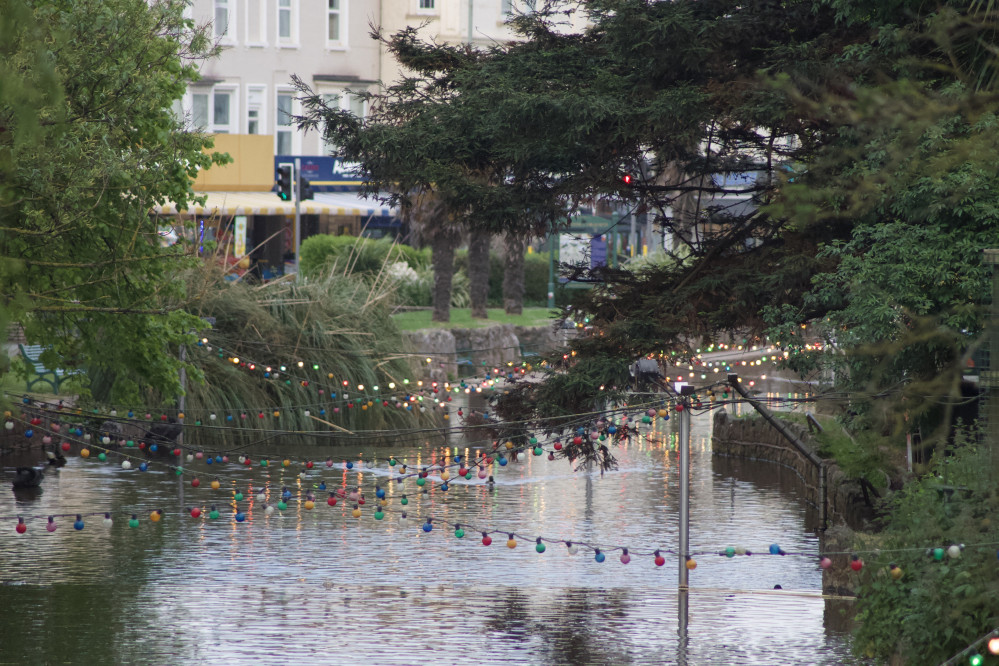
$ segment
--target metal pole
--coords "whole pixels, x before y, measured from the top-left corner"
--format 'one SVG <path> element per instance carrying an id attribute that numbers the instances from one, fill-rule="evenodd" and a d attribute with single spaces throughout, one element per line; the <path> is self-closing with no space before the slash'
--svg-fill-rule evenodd
<path id="1" fill-rule="evenodd" d="M 551 234 L 548 239 L 549 247 L 549 270 L 547 300 L 547 307 L 552 310 L 555 307 L 554 296 L 554 254 L 555 243 L 558 238 L 558 234 Z"/>
<path id="2" fill-rule="evenodd" d="M 296 157 L 294 161 L 293 182 L 293 187 L 295 202 L 294 241 L 296 281 L 299 277 L 300 243 L 301 232 L 300 225 L 300 177 L 299 179 L 301 159 Z"/>
<path id="3" fill-rule="evenodd" d="M 636 256 L 635 249 L 637 243 L 636 224 L 636 217 L 634 211 L 630 215 L 629 249 L 629 256 L 633 258 Z"/>
<path id="4" fill-rule="evenodd" d="M 826 527 L 828 507 L 826 481 L 826 468 L 825 461 L 807 446 L 767 409 L 752 397 L 740 383 L 738 375 L 731 372 L 727 377 L 729 385 L 747 402 L 799 452 L 816 467 L 818 476 L 819 514 L 820 531 L 824 531 Z"/>
<path id="5" fill-rule="evenodd" d="M 186 405 L 186 369 L 183 364 L 186 360 L 186 345 L 182 344 L 179 350 L 179 359 L 182 365 L 179 370 L 179 379 L 181 390 L 177 403 L 179 413 L 183 413 Z M 184 500 L 184 479 L 183 475 L 178 475 L 178 482 L 179 504 L 183 506 Z M 183 451 L 184 439 L 184 431 L 181 423 L 181 428 L 176 440 L 177 447 Z"/>
<path id="6" fill-rule="evenodd" d="M 689 571 L 686 564 L 689 553 L 689 454 L 690 420 L 689 402 L 685 397 L 693 392 L 693 387 L 685 385 L 680 385 L 680 400 L 678 404 L 680 410 L 679 450 L 680 499 L 679 514 L 679 587 L 685 590 L 688 586 L 688 577 Z"/>
<path id="7" fill-rule="evenodd" d="M 473 22 L 473 6 L 474 0 L 468 0 L 468 29 L 467 42 L 470 46 L 473 41 L 473 33 L 474 29 Z"/>
<path id="8" fill-rule="evenodd" d="M 678 633 L 677 662 L 678 666 L 687 666 L 688 662 L 687 657 L 687 653 L 689 641 L 688 632 L 688 609 L 689 603 L 688 594 L 688 590 L 681 588 L 678 592 Z"/>

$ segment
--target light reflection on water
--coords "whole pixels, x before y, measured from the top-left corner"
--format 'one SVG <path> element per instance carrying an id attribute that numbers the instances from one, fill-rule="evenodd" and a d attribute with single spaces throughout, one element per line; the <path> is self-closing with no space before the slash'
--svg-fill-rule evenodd
<path id="1" fill-rule="evenodd" d="M 58 473 L 47 476 L 40 496 L 18 502 L 9 491 L 0 499 L 0 516 L 112 510 L 118 518 L 109 532 L 95 516 L 77 533 L 67 517 L 53 535 L 38 520 L 19 538 L 8 520 L 0 524 L 0 619 L 0 663 L 175 663 L 186 660 L 238 663 L 367 663 L 410 664 L 419 662 L 624 663 L 843 663 L 851 660 L 835 604 L 816 597 L 822 585 L 814 558 L 701 556 L 691 578 L 687 640 L 678 638 L 677 560 L 655 568 L 650 556 L 634 556 L 626 567 L 614 552 L 600 565 L 586 549 L 572 557 L 557 543 L 540 555 L 526 538 L 512 551 L 501 534 L 486 548 L 472 529 L 459 541 L 445 525 L 425 534 L 420 527 L 427 517 L 508 531 L 647 550 L 676 547 L 677 455 L 666 432 L 662 440 L 618 449 L 619 469 L 603 476 L 573 471 L 567 462 L 534 457 L 493 470 L 497 485 L 453 480 L 446 494 L 433 482 L 422 496 L 412 479 L 398 487 L 384 462 L 365 472 L 317 469 L 301 482 L 296 468 L 187 465 L 201 474 L 202 488 L 186 488 L 181 503 L 173 473 L 124 471 L 113 465 L 75 457 Z M 711 458 L 708 415 L 694 419 L 691 462 L 691 547 L 696 551 L 743 545 L 759 552 L 775 541 L 786 551 L 818 552 L 814 511 L 797 497 L 794 473 L 776 466 Z M 351 517 L 349 500 L 327 507 L 326 494 L 315 489 L 321 479 L 332 487 L 360 485 L 367 499 L 361 520 Z M 284 515 L 266 516 L 250 491 L 266 483 L 271 505 L 285 485 L 296 495 Z M 223 520 L 194 520 L 179 510 L 194 503 L 220 505 Z M 442 450 L 416 447 L 394 453 L 404 462 L 429 464 Z M 233 523 L 228 502 L 234 486 L 245 492 L 246 524 Z M 373 520 L 375 483 L 387 489 L 391 510 L 382 521 Z M 338 450 L 333 459 L 385 459 L 389 449 Z M 286 449 L 281 456 L 325 460 L 327 451 Z M 317 507 L 307 512 L 299 501 L 310 488 L 316 491 Z M 410 498 L 407 523 L 398 521 L 402 493 Z M 159 525 L 147 520 L 154 507 L 168 511 Z M 125 513 L 138 512 L 142 526 L 130 530 Z M 219 472 L 224 490 L 210 491 L 207 482 Z"/>

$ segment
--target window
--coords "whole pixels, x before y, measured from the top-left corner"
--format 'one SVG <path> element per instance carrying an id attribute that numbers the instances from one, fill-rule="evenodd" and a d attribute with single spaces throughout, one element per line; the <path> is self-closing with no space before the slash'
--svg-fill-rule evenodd
<path id="1" fill-rule="evenodd" d="M 345 5 L 346 0 L 327 0 L 327 46 L 343 46 L 346 42 Z"/>
<path id="2" fill-rule="evenodd" d="M 215 133 L 230 133 L 232 102 L 232 91 L 215 91 L 213 97 L 214 98 L 212 120 L 212 131 Z"/>
<path id="3" fill-rule="evenodd" d="M 359 118 L 365 118 L 365 106 L 366 108 L 365 100 L 354 93 L 348 90 L 348 107 L 351 113 Z"/>
<path id="4" fill-rule="evenodd" d="M 191 124 L 193 129 L 213 133 L 230 133 L 236 130 L 234 122 L 237 117 L 235 110 L 235 93 L 233 89 L 224 88 L 205 91 L 193 92 L 190 99 Z"/>
<path id="5" fill-rule="evenodd" d="M 214 0 L 214 34 L 220 41 L 227 42 L 235 42 L 235 24 L 232 20 L 231 11 L 232 11 L 231 0 Z"/>
<path id="6" fill-rule="evenodd" d="M 501 12 L 504 16 L 508 16 L 514 13 L 514 0 L 502 0 L 501 5 Z"/>
<path id="7" fill-rule="evenodd" d="M 266 24 L 266 0 L 246 0 L 246 44 L 253 46 L 265 46 L 267 42 Z"/>
<path id="8" fill-rule="evenodd" d="M 277 95 L 276 132 L 276 142 L 275 153 L 278 155 L 287 155 L 294 154 L 293 149 L 294 130 L 293 125 L 293 94 L 289 92 L 279 92 Z"/>
<path id="9" fill-rule="evenodd" d="M 296 37 L 294 30 L 294 13 L 293 0 L 278 0 L 278 41 L 284 43 L 291 43 L 295 41 Z"/>
<path id="10" fill-rule="evenodd" d="M 325 104 L 331 109 L 349 110 L 351 113 L 360 118 L 364 118 L 366 113 L 366 104 L 365 100 L 357 96 L 356 92 L 349 90 L 338 91 L 322 92 L 322 98 Z M 334 144 L 326 142 L 321 136 L 321 153 L 327 155 L 333 153 L 336 147 Z"/>
<path id="11" fill-rule="evenodd" d="M 194 129 L 204 131 L 208 131 L 208 108 L 210 95 L 207 93 L 193 93 L 191 97 L 192 102 L 191 107 L 191 124 Z"/>
<path id="12" fill-rule="evenodd" d="M 437 2 L 436 0 L 409 0 L 409 10 L 411 14 L 424 15 L 435 15 L 438 13 Z"/>
<path id="13" fill-rule="evenodd" d="M 342 95 L 339 93 L 322 93 L 322 99 L 329 109 L 341 109 Z M 333 153 L 336 147 L 335 144 L 327 142 L 321 134 L 320 138 L 321 146 L 321 154 L 326 155 Z"/>
<path id="14" fill-rule="evenodd" d="M 265 106 L 265 101 L 266 89 L 262 86 L 250 86 L 247 91 L 247 133 L 253 135 L 258 135 L 263 133 L 265 128 L 265 120 L 263 113 Z"/>

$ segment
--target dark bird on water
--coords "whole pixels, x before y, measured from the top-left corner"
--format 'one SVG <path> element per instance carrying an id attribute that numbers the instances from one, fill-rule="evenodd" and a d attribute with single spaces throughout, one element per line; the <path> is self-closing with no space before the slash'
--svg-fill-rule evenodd
<path id="1" fill-rule="evenodd" d="M 44 476 L 43 470 L 27 467 L 17 467 L 16 474 L 13 484 L 13 489 L 20 489 L 35 488 L 39 486 Z"/>

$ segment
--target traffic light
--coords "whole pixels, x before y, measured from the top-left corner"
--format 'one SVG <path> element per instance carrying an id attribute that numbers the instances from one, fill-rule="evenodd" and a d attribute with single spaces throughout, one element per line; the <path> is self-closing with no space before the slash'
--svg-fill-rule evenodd
<path id="1" fill-rule="evenodd" d="M 300 173 L 299 178 L 299 196 L 300 200 L 309 200 L 314 199 L 314 193 L 309 180 L 303 177 Z"/>
<path id="2" fill-rule="evenodd" d="M 287 164 L 283 164 L 278 166 L 276 173 L 276 180 L 278 189 L 277 194 L 282 201 L 289 201 L 293 198 L 292 181 L 292 177 L 293 165 Z"/>

